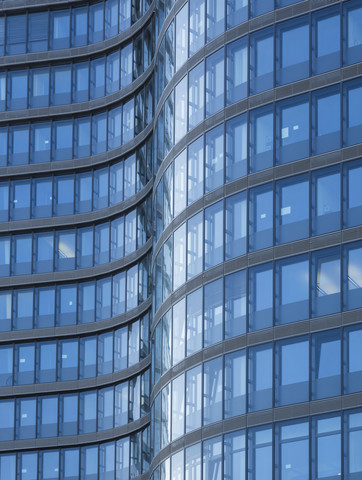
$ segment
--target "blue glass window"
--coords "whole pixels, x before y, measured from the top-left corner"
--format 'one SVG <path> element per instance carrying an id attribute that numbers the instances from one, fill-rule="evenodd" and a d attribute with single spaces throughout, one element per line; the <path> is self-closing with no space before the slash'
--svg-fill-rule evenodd
<path id="1" fill-rule="evenodd" d="M 223 108 L 225 103 L 224 94 L 225 87 L 224 86 L 225 81 L 224 62 L 224 50 L 221 49 L 212 55 L 206 58 L 206 84 L 205 88 L 206 94 L 206 117 L 210 116 Z"/>
<path id="2" fill-rule="evenodd" d="M 72 102 L 80 102 L 87 101 L 89 97 L 89 66 L 87 62 L 82 63 L 77 63 L 73 65 L 73 70 L 72 75 L 73 73 L 72 90 Z"/>
<path id="3" fill-rule="evenodd" d="M 85 157 L 90 155 L 90 133 L 91 129 L 90 124 L 90 118 L 81 118 L 75 119 L 74 126 L 74 157 L 77 158 Z"/>
<path id="4" fill-rule="evenodd" d="M 305 96 L 300 96 L 295 99 L 277 103 L 277 129 L 278 139 L 276 149 L 276 164 L 282 164 L 297 160 L 309 156 L 309 99 Z"/>
<path id="5" fill-rule="evenodd" d="M 13 305 L 13 328 L 16 330 L 31 329 L 33 326 L 33 289 L 29 290 L 17 290 L 14 292 Z"/>
<path id="6" fill-rule="evenodd" d="M 27 108 L 28 101 L 27 97 L 28 91 L 28 71 L 9 71 L 8 74 L 8 80 L 7 84 L 8 88 L 8 96 L 7 109 L 14 110 L 23 109 Z"/>
<path id="7" fill-rule="evenodd" d="M 309 423 L 297 421 L 278 425 L 276 433 L 276 441 L 277 450 L 276 455 L 277 463 L 276 467 L 279 472 L 278 480 L 288 480 L 293 478 L 298 478 L 298 480 L 309 480 Z"/>
<path id="8" fill-rule="evenodd" d="M 87 7 L 82 7 L 78 8 L 72 8 L 72 27 L 71 46 L 73 47 L 85 45 L 87 44 L 88 16 L 88 11 Z"/>
<path id="9" fill-rule="evenodd" d="M 248 431 L 248 462 L 250 475 L 249 480 L 272 480 L 273 476 L 273 452 L 272 441 L 273 433 L 272 428 L 263 426 L 264 427 L 250 428 Z"/>
<path id="10" fill-rule="evenodd" d="M 271 264 L 268 264 L 250 269 L 249 274 L 249 330 L 254 331 L 272 326 L 273 312 L 273 270 Z"/>
<path id="11" fill-rule="evenodd" d="M 93 60 L 92 59 L 90 73 L 90 98 L 93 99 L 101 97 L 105 95 L 105 57 Z"/>
<path id="12" fill-rule="evenodd" d="M 53 123 L 53 132 L 52 139 L 53 145 L 52 149 L 53 153 L 53 160 L 63 160 L 72 158 L 73 134 L 73 124 L 72 120 L 67 120 L 63 121 L 58 121 Z"/>
<path id="13" fill-rule="evenodd" d="M 227 58 L 226 67 L 226 102 L 228 106 L 246 97 L 247 93 L 248 67 L 248 54 L 247 37 L 239 40 L 228 45 L 226 54 Z M 224 54 L 223 50 L 220 51 Z"/>
<path id="14" fill-rule="evenodd" d="M 250 17 L 256 17 L 272 10 L 273 10 L 274 6 L 274 1 L 272 0 L 263 0 L 265 1 L 261 2 L 258 0 L 250 0 Z"/>
<path id="15" fill-rule="evenodd" d="M 190 10 L 189 15 L 189 56 L 191 56 L 195 53 L 204 45 L 205 41 L 205 0 L 191 0 L 189 6 Z"/>
<path id="16" fill-rule="evenodd" d="M 185 75 L 175 88 L 175 114 L 174 118 L 175 126 L 175 144 L 186 134 L 187 130 L 187 76 Z"/>
<path id="17" fill-rule="evenodd" d="M 273 140 L 274 136 L 273 117 L 273 108 L 269 106 L 257 109 L 250 112 L 250 161 L 249 169 L 251 173 L 269 168 L 273 165 Z"/>
<path id="18" fill-rule="evenodd" d="M 35 298 L 35 324 L 37 328 L 48 327 L 54 326 L 55 320 L 55 287 L 44 287 L 42 288 L 37 288 Z"/>
<path id="19" fill-rule="evenodd" d="M 315 457 L 312 462 L 315 478 L 331 478 L 341 476 L 342 463 L 341 460 L 341 420 L 340 416 L 332 417 L 323 416 L 312 419 L 312 440 L 314 440 L 314 445 L 313 452 Z"/>
<path id="20" fill-rule="evenodd" d="M 317 316 L 326 315 L 341 311 L 341 297 L 340 293 L 341 289 L 340 282 L 341 282 L 340 265 L 340 252 L 339 248 L 335 248 L 314 253 L 312 257 L 312 266 L 313 270 L 312 275 L 312 315 L 316 317 Z"/>
<path id="21" fill-rule="evenodd" d="M 340 48 L 340 18 L 339 9 L 335 8 L 331 8 L 314 13 L 312 17 L 313 34 L 312 41 L 312 70 L 313 74 L 318 74 L 341 67 L 340 66 L 341 59 Z"/>
<path id="22" fill-rule="evenodd" d="M 58 349 L 58 354 L 59 358 L 58 363 L 58 381 L 75 380 L 78 378 L 78 340 L 64 340 L 59 342 Z"/>
<path id="23" fill-rule="evenodd" d="M 256 251 L 273 245 L 273 221 L 274 217 L 273 200 L 273 189 L 271 185 L 266 185 L 251 190 L 249 204 L 250 208 L 249 213 L 249 251 Z"/>
<path id="24" fill-rule="evenodd" d="M 80 339 L 80 347 L 79 378 L 88 378 L 96 376 L 96 368 L 97 360 L 96 356 L 97 346 L 97 337 L 85 337 Z"/>
<path id="25" fill-rule="evenodd" d="M 362 87 L 359 80 L 356 82 L 347 83 L 344 88 L 344 112 L 346 112 L 344 116 L 345 121 L 344 130 L 344 145 L 353 145 L 360 142 L 362 131 L 362 121 L 360 113 L 362 109 Z"/>
<path id="26" fill-rule="evenodd" d="M 305 175 L 282 181 L 276 183 L 276 244 L 280 244 L 308 237 L 309 233 L 309 179 Z"/>
<path id="27" fill-rule="evenodd" d="M 119 85 L 120 79 L 120 51 L 109 54 L 107 57 L 106 83 L 107 81 L 106 90 L 107 95 L 108 95 L 119 90 L 120 84 Z"/>
<path id="28" fill-rule="evenodd" d="M 52 73 L 51 96 L 51 105 L 69 104 L 71 101 L 71 68 L 70 64 L 65 66 L 52 67 Z"/>
<path id="29" fill-rule="evenodd" d="M 87 268 L 93 266 L 93 227 L 86 227 L 77 230 L 77 268 Z"/>
<path id="30" fill-rule="evenodd" d="M 205 478 L 216 480 L 221 480 L 222 466 L 222 436 L 203 441 L 203 478 L 207 479 Z"/>
<path id="31" fill-rule="evenodd" d="M 203 305 L 204 313 L 204 348 L 220 341 L 223 339 L 223 282 L 221 278 L 208 284 L 204 288 L 204 307 Z"/>
<path id="32" fill-rule="evenodd" d="M 71 270 L 75 268 L 75 235 L 74 231 L 66 231 L 62 232 L 56 232 L 56 262 L 55 266 L 57 271 L 66 270 Z"/>
<path id="33" fill-rule="evenodd" d="M 362 329 L 359 327 L 352 327 L 344 330 L 344 346 L 343 353 L 344 357 L 343 361 L 344 369 L 344 388 L 343 393 L 353 393 L 359 391 L 362 379 L 362 357 L 360 354 L 360 349 L 362 338 Z"/>
<path id="34" fill-rule="evenodd" d="M 245 349 L 237 352 L 225 355 L 224 378 L 224 418 L 228 418 L 246 413 L 246 358 Z"/>
<path id="35" fill-rule="evenodd" d="M 333 87 L 329 89 L 324 89 L 322 94 L 315 92 L 312 97 L 313 113 L 313 130 L 314 134 L 312 140 L 312 150 L 313 154 L 318 154 L 333 150 L 340 148 L 341 142 L 341 107 L 339 86 L 338 88 Z"/>
<path id="36" fill-rule="evenodd" d="M 132 82 L 132 58 L 133 44 L 131 43 L 121 49 L 121 88 L 123 88 Z"/>
<path id="37" fill-rule="evenodd" d="M 106 112 L 101 114 L 95 115 L 92 118 L 92 155 L 95 155 L 107 151 L 107 116 Z"/>
<path id="38" fill-rule="evenodd" d="M 185 5 L 178 13 L 176 16 L 176 67 L 176 71 L 184 64 L 188 57 L 188 5 Z"/>
<path id="39" fill-rule="evenodd" d="M 26 344 L 22 345 L 15 345 L 15 369 L 16 367 L 14 382 L 15 385 L 28 384 L 34 383 L 35 352 L 35 348 L 34 344 Z M 26 300 L 26 297 L 21 300 Z"/>
<path id="40" fill-rule="evenodd" d="M 89 43 L 94 43 L 102 41 L 104 37 L 104 3 L 102 2 L 89 6 Z"/>
<path id="41" fill-rule="evenodd" d="M 46 382 L 56 382 L 56 356 L 57 346 L 56 342 L 43 342 L 37 346 L 37 382 L 41 383 Z"/>
<path id="42" fill-rule="evenodd" d="M 296 257 L 292 260 L 284 260 L 277 263 L 276 270 L 276 305 L 275 318 L 276 324 L 283 324 L 303 320 L 309 318 L 309 259 L 305 256 Z"/>
<path id="43" fill-rule="evenodd" d="M 344 39 L 344 64 L 352 64 L 361 61 L 362 55 L 362 35 L 360 27 L 362 20 L 362 8 L 358 2 L 352 2 L 344 6 L 344 28 L 345 32 Z"/>
<path id="44" fill-rule="evenodd" d="M 305 337 L 299 337 L 298 340 L 277 342 L 275 356 L 276 360 L 276 369 L 275 402 L 276 406 L 286 405 L 301 402 L 305 402 L 309 400 L 309 339 Z"/>
<path id="45" fill-rule="evenodd" d="M 252 412 L 265 409 L 272 407 L 273 395 L 273 391 L 272 387 L 273 383 L 273 350 L 272 345 L 268 344 L 255 347 L 249 349 L 249 375 L 248 379 L 249 385 L 248 411 Z"/>
<path id="46" fill-rule="evenodd" d="M 340 330 L 333 330 L 313 335 L 312 340 L 312 364 L 316 366 L 312 371 L 312 400 L 341 395 L 341 347 Z"/>
<path id="47" fill-rule="evenodd" d="M 0 348 L 0 386 L 9 386 L 13 384 L 13 346 L 4 346 Z"/>
<path id="48" fill-rule="evenodd" d="M 202 272 L 203 266 L 203 212 L 201 212 L 188 220 L 187 225 L 187 280 Z"/>
<path id="49" fill-rule="evenodd" d="M 228 260 L 237 257 L 246 253 L 247 225 L 247 203 L 246 192 L 243 192 L 227 198 L 225 208 L 225 260 Z"/>
<path id="50" fill-rule="evenodd" d="M 361 474 L 362 470 L 362 460 L 358 453 L 359 451 L 359 446 L 362 439 L 362 415 L 361 410 L 353 413 L 347 413 L 346 411 L 345 417 L 346 437 L 346 441 L 345 445 L 348 444 L 347 457 L 345 464 L 345 470 L 348 480 L 353 479 L 353 476 L 357 476 Z"/>
<path id="51" fill-rule="evenodd" d="M 14 400 L 4 400 L 0 402 L 0 410 L 1 428 L 0 426 L 1 438 L 3 440 L 14 440 Z"/>
<path id="52" fill-rule="evenodd" d="M 49 272 L 53 271 L 54 267 L 54 237 L 53 233 L 50 234 L 46 233 L 34 234 L 33 248 L 34 250 L 34 265 L 33 269 L 34 273 L 38 273 Z"/>
<path id="53" fill-rule="evenodd" d="M 48 397 L 40 397 L 38 403 L 38 437 L 53 437 L 57 435 L 58 425 L 58 397 Z"/>
<path id="54" fill-rule="evenodd" d="M 118 0 L 107 0 L 105 7 L 105 37 L 106 39 L 114 36 L 118 34 L 118 4 L 119 4 Z"/>
<path id="55" fill-rule="evenodd" d="M 74 210 L 74 178 L 73 174 L 68 176 L 63 176 L 55 177 L 55 185 L 54 186 L 55 194 L 54 211 L 55 215 L 68 215 L 73 214 Z"/>
<path id="56" fill-rule="evenodd" d="M 51 217 L 52 213 L 52 200 L 53 196 L 52 189 L 52 179 L 46 178 L 39 178 L 34 180 L 32 188 L 33 201 L 32 204 L 32 214 L 33 218 Z"/>
<path id="57" fill-rule="evenodd" d="M 6 54 L 8 55 L 21 54 L 26 52 L 26 15 L 16 15 L 12 16 L 8 16 L 6 19 L 7 26 L 6 33 Z"/>
<path id="58" fill-rule="evenodd" d="M 277 57 L 279 60 L 277 67 L 277 84 L 281 85 L 299 80 L 309 75 L 309 24 L 308 19 L 303 18 L 280 24 L 277 33 L 277 49 L 278 53 Z"/>
<path id="59" fill-rule="evenodd" d="M 233 27 L 242 23 L 247 20 L 248 16 L 248 0 L 227 0 L 227 29 L 233 28 Z"/>
<path id="60" fill-rule="evenodd" d="M 50 12 L 50 49 L 61 49 L 69 47 L 70 33 L 70 9 L 62 11 L 56 11 Z"/>
<path id="61" fill-rule="evenodd" d="M 344 285 L 344 309 L 348 310 L 362 307 L 362 250 L 361 246 L 359 244 L 349 247 L 344 247 L 344 263 L 343 267 L 344 269 L 343 273 Z"/>
<path id="62" fill-rule="evenodd" d="M 40 123 L 31 125 L 31 136 L 30 155 L 30 159 L 31 163 L 41 163 L 50 161 L 51 133 L 50 123 Z"/>
<path id="63" fill-rule="evenodd" d="M 246 270 L 240 271 L 225 277 L 225 338 L 231 338 L 242 334 L 246 332 Z"/>
<path id="64" fill-rule="evenodd" d="M 75 212 L 77 213 L 90 212 L 92 209 L 92 190 L 93 176 L 92 172 L 90 173 L 81 173 L 76 176 L 75 207 Z"/>
<path id="65" fill-rule="evenodd" d="M 226 183 L 246 175 L 247 171 L 247 128 L 246 115 L 242 115 L 234 118 L 226 123 L 226 140 L 225 163 L 225 167 Z"/>
<path id="66" fill-rule="evenodd" d="M 49 68 L 35 68 L 29 70 L 29 107 L 34 108 L 48 106 L 49 104 Z"/>
<path id="67" fill-rule="evenodd" d="M 340 229 L 341 221 L 341 184 L 340 169 L 337 167 L 314 172 L 312 179 L 312 185 L 313 189 L 312 194 L 312 204 L 314 207 L 312 211 L 312 234 L 317 235 Z"/>
<path id="68" fill-rule="evenodd" d="M 18 399 L 16 407 L 17 415 L 16 439 L 22 439 L 35 438 L 36 434 L 36 399 L 30 398 L 24 399 Z"/>
<path id="69" fill-rule="evenodd" d="M 199 137 L 198 139 L 191 144 L 188 148 L 188 204 L 190 204 L 202 196 L 204 189 L 204 146 L 203 137 Z"/>
<path id="70" fill-rule="evenodd" d="M 257 32 L 250 36 L 250 93 L 255 94 L 269 89 L 273 87 L 274 57 L 274 37 L 272 29 L 264 29 L 259 32 Z"/>
<path id="71" fill-rule="evenodd" d="M 208 192 L 218 187 L 224 183 L 224 125 L 219 126 L 206 133 L 205 144 L 205 192 Z"/>
<path id="72" fill-rule="evenodd" d="M 12 195 L 11 201 L 10 218 L 12 220 L 16 220 L 30 218 L 30 183 L 27 179 L 22 181 L 16 181 L 12 183 L 12 187 L 11 191 Z"/>
<path id="73" fill-rule="evenodd" d="M 14 126 L 10 128 L 9 137 L 9 165 L 20 165 L 28 163 L 29 153 L 29 126 Z"/>
<path id="74" fill-rule="evenodd" d="M 12 242 L 12 275 L 22 275 L 31 273 L 32 257 L 32 239 L 31 235 L 19 235 L 13 237 Z"/>
<path id="75" fill-rule="evenodd" d="M 219 357 L 204 363 L 204 382 L 203 401 L 204 425 L 208 425 L 211 423 L 216 422 L 222 419 L 222 405 L 223 379 L 222 381 L 223 374 L 222 357 Z"/>
<path id="76" fill-rule="evenodd" d="M 362 180 L 362 165 L 359 161 L 344 165 L 344 210 L 343 214 L 344 228 L 358 225 L 361 223 L 362 213 L 362 193 L 360 187 Z"/>
<path id="77" fill-rule="evenodd" d="M 189 93 L 188 97 L 189 113 L 189 122 L 188 129 L 190 130 L 200 123 L 204 118 L 204 106 L 205 84 L 204 65 L 204 61 L 199 64 L 195 68 L 189 72 Z"/>
<path id="78" fill-rule="evenodd" d="M 122 144 L 126 143 L 132 139 L 133 139 L 134 135 L 134 99 L 132 99 L 123 105 L 123 113 Z"/>
<path id="79" fill-rule="evenodd" d="M 224 255 L 224 235 L 222 230 L 220 227 L 224 225 L 224 203 L 221 201 L 205 209 L 204 241 L 205 242 L 204 263 L 204 268 L 205 270 L 214 266 L 222 262 Z"/>

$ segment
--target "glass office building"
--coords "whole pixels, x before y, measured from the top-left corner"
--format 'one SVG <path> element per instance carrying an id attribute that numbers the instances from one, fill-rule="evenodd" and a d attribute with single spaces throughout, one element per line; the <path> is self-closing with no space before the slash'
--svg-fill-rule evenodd
<path id="1" fill-rule="evenodd" d="M 362 473 L 362 2 L 353 0 L 0 0 L 0 480 L 361 480 Z"/>

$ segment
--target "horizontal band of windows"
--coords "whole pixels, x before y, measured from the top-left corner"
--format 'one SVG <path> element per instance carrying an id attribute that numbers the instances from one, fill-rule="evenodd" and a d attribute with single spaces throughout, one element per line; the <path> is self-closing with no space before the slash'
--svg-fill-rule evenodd
<path id="1" fill-rule="evenodd" d="M 38 177 L 34 176 L 25 180 L 18 180 L 6 181 L 3 176 L 0 185 L 0 219 L 3 223 L 15 220 L 19 220 L 76 215 L 103 210 L 101 218 L 106 216 L 103 209 L 122 204 L 127 205 L 129 200 L 137 193 L 144 189 L 149 184 L 151 177 L 150 165 L 145 164 L 148 158 L 146 146 L 150 149 L 150 145 L 144 145 L 137 152 L 124 160 L 105 167 L 76 174 L 44 176 Z M 88 216 L 82 216 L 83 224 Z M 120 208 L 116 208 L 119 214 Z"/>
<path id="2" fill-rule="evenodd" d="M 155 383 L 162 374 L 185 358 L 205 348 L 225 340 L 249 333 L 341 312 L 362 308 L 362 243 L 359 241 L 263 264 L 236 272 L 217 279 L 195 290 L 177 302 L 161 318 L 152 335 L 158 352 L 163 352 L 163 356 L 155 358 Z M 160 340 L 164 338 L 164 347 L 160 349 Z"/>
<path id="3" fill-rule="evenodd" d="M 150 212 L 150 202 L 148 198 L 147 201 L 125 216 L 121 216 L 110 222 L 69 230 L 48 231 L 39 233 L 7 236 L 0 237 L 0 277 L 56 272 L 89 268 L 99 265 L 103 265 L 127 257 L 144 246 L 151 237 Z"/>
<path id="4" fill-rule="evenodd" d="M 165 452 L 153 464 L 154 470 L 150 480 L 165 480 L 169 478 L 196 478 L 200 480 L 221 480 L 221 471 L 224 471 L 224 478 L 243 480 L 272 480 L 270 479 L 283 480 L 290 476 L 303 480 L 311 478 L 339 478 L 344 471 L 344 478 L 351 480 L 362 475 L 362 463 L 359 457 L 354 454 L 355 449 L 359 448 L 362 431 L 362 412 L 360 408 L 319 415 L 314 415 L 310 417 L 237 430 L 209 438 L 201 442 L 190 441 L 184 448 L 166 459 L 170 451 Z"/>
<path id="5" fill-rule="evenodd" d="M 47 286 L 6 290 L 0 290 L 0 331 L 21 330 L 26 330 L 34 328 L 44 328 L 58 326 L 69 326 L 79 324 L 85 324 L 109 319 L 133 310 L 147 300 L 150 294 L 149 256 L 145 256 L 141 262 L 128 269 L 114 275 L 99 279 L 82 282 L 57 285 L 52 284 Z M 66 279 L 69 283 L 69 274 Z"/>
<path id="6" fill-rule="evenodd" d="M 274 408 L 361 392 L 362 364 L 359 345 L 362 338 L 362 326 L 355 326 L 348 328 L 331 330 L 239 350 L 202 363 L 176 377 L 161 390 L 152 400 L 152 415 L 155 420 L 154 431 L 155 454 L 170 443 L 183 435 L 207 425 L 241 415 Z M 161 345 L 157 344 L 155 348 L 158 353 Z M 154 352 L 153 357 L 157 359 L 158 354 Z M 153 369 L 160 367 L 156 362 Z"/>
<path id="7" fill-rule="evenodd" d="M 313 92 L 312 97 L 308 94 L 267 106 L 233 118 L 217 126 L 195 140 L 179 153 L 163 173 L 156 188 L 157 216 L 156 234 L 157 238 L 172 220 L 176 216 L 198 199 L 227 183 L 245 177 L 249 174 L 261 172 L 274 166 L 282 166 L 315 155 L 321 155 L 345 147 L 359 144 L 362 127 L 356 95 L 362 92 L 362 83 L 359 80 L 344 84 L 344 94 L 340 95 L 340 85 Z M 333 125 L 328 126 L 328 118 L 335 102 L 336 114 Z M 342 126 L 342 118 L 340 114 L 340 103 L 343 98 L 346 116 Z M 276 124 L 277 134 L 274 133 L 274 121 Z M 169 199 L 172 192 L 174 196 L 173 201 Z M 312 126 L 308 125 L 311 114 Z M 269 143 L 265 143 L 267 138 L 271 139 Z M 163 216 L 159 217 L 161 207 Z M 325 109 L 326 101 L 329 107 Z M 344 140 L 342 144 L 342 129 Z M 159 205 L 164 200 L 164 206 Z"/>
<path id="8" fill-rule="evenodd" d="M 17 480 L 18 476 L 26 473 L 33 478 L 50 478 L 58 480 L 60 474 L 64 480 L 88 480 L 99 474 L 101 478 L 109 478 L 119 480 L 134 479 L 147 472 L 151 461 L 150 439 L 150 426 L 144 427 L 145 422 L 141 421 L 135 422 L 140 424 L 141 430 L 117 440 L 105 438 L 102 443 L 99 439 L 97 444 L 88 445 L 79 447 L 82 442 L 82 437 L 90 437 L 90 435 L 79 436 L 69 444 L 67 448 L 59 448 L 54 441 L 53 448 L 33 450 L 34 442 L 28 446 L 29 450 L 16 453 L 16 441 L 11 443 L 11 452 L 0 455 L 0 480 Z M 25 443 L 30 443 L 23 439 L 19 445 L 22 449 Z M 38 439 L 37 446 L 42 442 Z M 101 436 L 98 432 L 97 439 Z M 45 443 L 50 444 L 50 439 Z M 119 438 L 119 434 L 113 437 Z M 93 440 L 89 439 L 87 443 Z"/>
<path id="9" fill-rule="evenodd" d="M 143 316 L 134 322 L 117 329 L 96 335 L 71 338 L 59 340 L 57 338 L 29 343 L 6 344 L 0 346 L 0 386 L 7 387 L 14 385 L 27 385 L 54 382 L 63 382 L 93 378 L 126 370 L 136 365 L 149 355 L 149 311 Z M 16 395 L 16 389 L 10 393 Z M 1 390 L 5 396 L 6 390 Z"/>
<path id="10" fill-rule="evenodd" d="M 162 246 L 154 258 L 153 272 L 156 288 L 154 308 L 156 312 L 172 293 L 186 282 L 203 272 L 215 267 L 223 262 L 270 247 L 277 246 L 353 227 L 359 226 L 362 218 L 362 199 L 359 186 L 362 179 L 362 162 L 359 160 L 341 165 L 290 178 L 244 191 L 213 204 L 190 218 L 178 227 Z M 170 206 L 167 201 L 156 203 L 157 219 L 164 218 L 158 214 L 157 207 Z"/>
<path id="11" fill-rule="evenodd" d="M 96 115 L 57 121 L 27 124 L 7 127 L 0 127 L 0 139 L 1 143 L 0 156 L 0 166 L 20 165 L 53 162 L 75 158 L 81 158 L 96 155 L 116 149 L 129 142 L 143 131 L 152 120 L 152 81 L 133 98 L 118 107 Z"/>
<path id="12" fill-rule="evenodd" d="M 63 10 L 47 11 L 17 15 L 8 15 L 0 18 L 1 33 L 0 38 L 0 55 L 14 55 L 52 50 L 66 49 L 88 45 L 100 42 L 116 36 L 120 33 L 128 29 L 144 15 L 152 4 L 150 0 L 139 2 L 135 0 L 109 0 L 86 6 Z"/>
<path id="13" fill-rule="evenodd" d="M 75 435 L 103 431 L 119 427 L 138 420 L 149 413 L 149 407 L 150 375 L 148 369 L 143 374 L 114 386 L 92 390 L 87 390 L 77 393 L 48 395 L 4 400 L 0 400 L 0 415 L 2 427 L 0 427 L 0 441 L 21 440 L 25 439 Z"/>
<path id="14" fill-rule="evenodd" d="M 136 52 L 132 51 L 132 42 L 121 50 L 93 60 L 76 63 L 42 67 L 20 70 L 0 71 L 0 86 L 1 92 L 6 91 L 6 98 L 0 94 L 0 111 L 8 111 L 39 108 L 60 105 L 68 105 L 74 103 L 86 102 L 111 95 L 124 89 L 146 71 L 152 60 L 153 52 L 147 49 L 144 53 L 145 61 L 143 62 L 142 50 L 142 33 L 141 37 L 134 46 Z M 153 34 L 151 30 L 147 37 L 150 43 Z M 140 66 L 138 61 L 142 61 Z"/>
<path id="15" fill-rule="evenodd" d="M 360 143 L 361 122 L 359 114 L 360 109 L 361 87 L 360 78 L 345 82 L 270 104 L 270 98 L 265 106 L 250 110 L 239 118 L 238 136 L 235 140 L 235 144 L 226 142 L 226 147 L 232 149 L 238 147 L 234 154 L 224 160 L 231 165 L 226 178 L 230 180 L 267 169 L 275 165 L 281 165 L 304 158 Z M 187 133 L 199 126 L 200 132 L 205 117 L 205 107 L 206 97 L 212 88 L 216 88 L 219 93 L 218 107 L 212 114 L 220 112 L 219 121 L 223 118 L 222 111 L 224 107 L 224 53 L 223 49 L 214 54 L 210 60 L 222 63 L 219 80 L 210 78 L 217 70 L 216 65 L 210 65 L 210 76 L 206 67 L 206 79 L 209 78 L 210 86 L 205 88 L 205 61 L 199 64 L 184 77 L 170 94 L 163 105 L 155 125 L 155 140 L 154 171 L 156 172 L 166 157 L 178 143 L 182 142 Z M 216 165 L 223 161 L 214 154 L 213 161 Z M 225 147 L 219 142 L 217 153 Z M 220 87 L 214 87 L 216 81 L 221 81 Z M 197 121 L 193 121 L 193 116 L 197 116 Z"/>

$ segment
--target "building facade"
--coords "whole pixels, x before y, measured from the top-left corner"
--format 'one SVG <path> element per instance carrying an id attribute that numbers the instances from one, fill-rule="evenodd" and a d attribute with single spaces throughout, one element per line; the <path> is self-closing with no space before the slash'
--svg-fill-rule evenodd
<path id="1" fill-rule="evenodd" d="M 224 480 L 357 480 L 362 478 L 362 116 L 362 6 L 360 0 L 104 0 L 2 0 L 0 8 L 0 480 Z"/>

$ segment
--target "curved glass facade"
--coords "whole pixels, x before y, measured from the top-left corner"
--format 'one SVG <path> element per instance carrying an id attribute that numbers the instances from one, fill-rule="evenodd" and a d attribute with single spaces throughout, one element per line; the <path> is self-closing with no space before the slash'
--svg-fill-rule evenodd
<path id="1" fill-rule="evenodd" d="M 296 0 L 57 0 L 36 5 L 30 0 L 0 1 L 0 343 L 0 480 L 288 480 L 357 479 L 362 476 L 359 451 L 362 444 L 362 321 L 362 6 L 359 0 L 325 0 L 319 3 Z"/>

